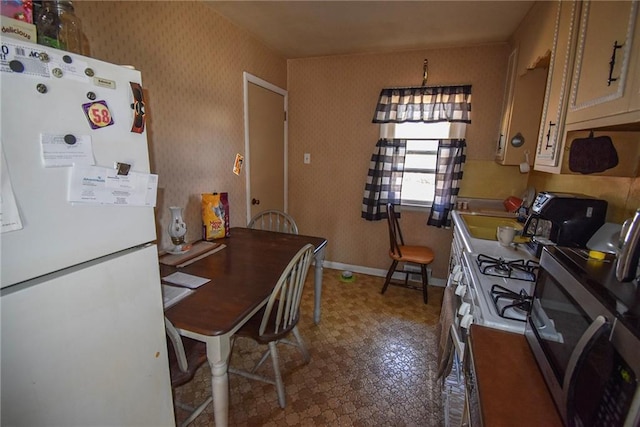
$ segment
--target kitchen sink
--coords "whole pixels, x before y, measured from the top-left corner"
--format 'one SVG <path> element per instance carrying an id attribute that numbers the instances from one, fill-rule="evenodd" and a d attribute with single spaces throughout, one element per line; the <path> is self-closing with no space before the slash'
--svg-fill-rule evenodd
<path id="1" fill-rule="evenodd" d="M 522 231 L 523 225 L 514 218 L 510 218 L 502 216 L 495 216 L 472 214 L 461 214 L 460 217 L 462 218 L 470 236 L 478 239 L 491 240 L 497 241 L 496 232 L 498 226 L 509 226 L 515 228 L 518 234 Z M 518 235 L 515 236 L 514 243 L 522 243 L 529 240 Z"/>

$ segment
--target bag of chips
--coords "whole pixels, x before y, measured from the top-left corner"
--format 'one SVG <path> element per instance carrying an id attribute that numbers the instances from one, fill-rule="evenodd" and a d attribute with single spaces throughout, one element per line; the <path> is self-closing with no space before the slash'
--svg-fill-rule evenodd
<path id="1" fill-rule="evenodd" d="M 229 229 L 229 212 L 228 193 L 203 193 L 201 205 L 202 206 L 203 240 L 208 241 L 230 236 Z"/>

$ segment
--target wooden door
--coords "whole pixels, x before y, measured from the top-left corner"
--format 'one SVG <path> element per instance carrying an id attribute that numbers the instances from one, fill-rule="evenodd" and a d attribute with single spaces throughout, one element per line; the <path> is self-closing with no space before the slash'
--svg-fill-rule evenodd
<path id="1" fill-rule="evenodd" d="M 246 141 L 247 193 L 247 221 L 260 211 L 271 209 L 286 211 L 287 206 L 286 193 L 287 186 L 286 147 L 286 106 L 287 96 L 286 91 L 276 87 L 267 82 L 245 73 L 245 119 Z"/>

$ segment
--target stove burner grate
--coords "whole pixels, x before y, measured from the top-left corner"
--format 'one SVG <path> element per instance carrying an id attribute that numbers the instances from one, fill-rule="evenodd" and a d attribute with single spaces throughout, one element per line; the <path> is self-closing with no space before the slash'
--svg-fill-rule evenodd
<path id="1" fill-rule="evenodd" d="M 528 311 L 530 311 L 533 298 L 523 289 L 518 293 L 499 285 L 495 284 L 492 287 L 490 292 L 492 299 L 500 317 L 507 319 L 525 322 Z M 507 311 L 512 308 L 517 313 L 521 313 L 523 317 L 510 316 Z M 501 307 L 499 303 L 500 300 L 505 300 L 505 305 Z"/>
<path id="2" fill-rule="evenodd" d="M 539 268 L 539 264 L 531 259 L 526 261 L 522 259 L 508 261 L 502 258 L 496 258 L 482 254 L 477 255 L 477 263 L 481 273 L 487 275 L 514 279 L 535 282 L 537 277 L 537 272 Z"/>

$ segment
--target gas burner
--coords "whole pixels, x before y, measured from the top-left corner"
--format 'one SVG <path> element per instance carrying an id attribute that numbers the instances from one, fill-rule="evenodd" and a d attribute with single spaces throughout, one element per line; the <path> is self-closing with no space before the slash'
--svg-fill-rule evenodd
<path id="1" fill-rule="evenodd" d="M 527 313 L 530 311 L 533 298 L 522 288 L 519 293 L 512 291 L 500 285 L 494 284 L 491 289 L 490 294 L 500 317 L 525 322 Z"/>
<path id="2" fill-rule="evenodd" d="M 522 259 L 514 260 L 506 260 L 502 258 L 496 258 L 482 254 L 477 255 L 477 263 L 481 273 L 487 275 L 507 278 L 534 282 L 536 281 L 539 264 L 531 259 L 526 261 Z"/>

